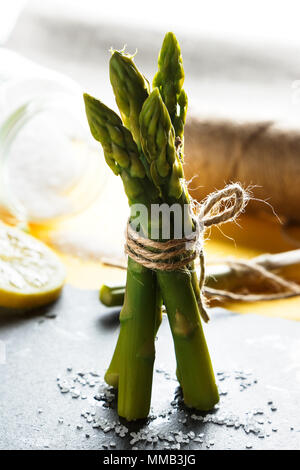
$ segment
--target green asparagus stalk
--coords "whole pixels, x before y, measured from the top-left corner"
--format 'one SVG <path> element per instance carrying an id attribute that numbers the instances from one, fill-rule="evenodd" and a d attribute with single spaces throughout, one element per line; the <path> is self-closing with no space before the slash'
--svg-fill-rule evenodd
<path id="1" fill-rule="evenodd" d="M 149 412 L 151 397 L 153 366 L 155 354 L 154 341 L 158 323 L 158 307 L 161 303 L 155 273 L 145 268 L 129 258 L 128 263 L 126 290 L 124 304 L 120 316 L 121 327 L 118 342 L 109 368 L 105 376 L 107 383 L 118 388 L 118 414 L 128 420 L 145 418 Z M 87 116 L 91 131 L 95 139 L 101 143 L 106 161 L 114 173 L 121 176 L 126 194 L 130 205 L 137 203 L 148 205 L 151 198 L 155 196 L 155 190 L 145 175 L 145 171 L 139 159 L 138 149 L 128 129 L 122 125 L 120 118 L 111 110 L 98 100 L 86 94 L 84 96 Z"/>
<path id="2" fill-rule="evenodd" d="M 131 131 L 133 138 L 137 145 L 140 153 L 140 159 L 144 165 L 147 175 L 149 176 L 148 171 L 149 171 L 145 161 L 145 157 L 141 151 L 139 120 L 139 115 L 144 102 L 148 97 L 150 92 L 148 83 L 144 77 L 140 72 L 134 63 L 133 56 L 126 54 L 122 51 L 113 51 L 110 61 L 110 79 L 116 101 L 118 107 L 124 123 L 127 128 Z"/>
<path id="3" fill-rule="evenodd" d="M 102 304 L 108 307 L 115 307 L 122 306 L 124 302 L 125 290 L 125 285 L 119 286 L 111 286 L 104 284 L 100 287 L 99 298 Z"/>
<path id="4" fill-rule="evenodd" d="M 153 86 L 159 89 L 161 97 L 167 108 L 175 133 L 175 143 L 176 151 L 181 162 L 183 161 L 184 143 L 184 127 L 186 118 L 188 101 L 187 96 L 183 88 L 184 79 L 185 77 L 180 46 L 173 32 L 168 32 L 165 36 L 158 58 L 158 71 L 153 80 Z M 198 302 L 200 302 L 200 292 L 198 282 L 197 274 L 195 270 L 194 264 L 190 264 L 190 269 L 192 277 L 194 291 Z M 184 187 L 181 203 L 184 205 L 190 202 L 187 190 Z M 203 316 L 207 318 L 204 311 L 202 311 Z"/>
<path id="5" fill-rule="evenodd" d="M 125 417 L 128 421 L 146 417 L 149 412 L 151 400 L 153 369 L 155 354 L 155 349 L 154 342 L 156 326 L 156 278 L 154 273 L 138 264 L 129 257 L 125 301 L 120 316 L 120 320 L 122 331 L 119 364 L 118 405 L 118 412 L 120 416 Z"/>
<path id="6" fill-rule="evenodd" d="M 137 68 L 131 56 L 119 51 L 113 51 L 110 61 L 110 79 L 117 105 L 120 111 L 123 123 L 130 130 L 134 140 L 139 147 L 140 141 L 139 116 L 143 104 L 149 94 L 149 85 Z"/>
<path id="7" fill-rule="evenodd" d="M 187 106 L 187 96 L 182 87 L 184 80 L 184 73 L 182 57 L 180 47 L 175 35 L 171 32 L 168 32 L 165 36 L 159 55 L 158 62 L 158 71 L 153 80 L 153 87 L 159 89 L 162 98 L 166 106 L 172 123 L 174 127 L 176 137 L 183 139 L 184 127 L 186 118 Z"/>
<path id="8" fill-rule="evenodd" d="M 193 280 L 190 267 L 184 267 L 179 271 L 157 271 L 157 277 L 166 308 L 173 336 L 177 363 L 178 377 L 182 387 L 185 402 L 187 406 L 203 410 L 211 409 L 218 402 L 219 398 L 212 366 L 201 323 L 197 299 L 193 286 Z M 144 103 L 140 116 L 141 142 L 143 151 L 150 167 L 150 173 L 153 183 L 158 189 L 162 199 L 170 204 L 176 202 L 183 206 L 188 203 L 188 195 L 184 183 L 182 165 L 175 148 L 175 134 L 167 108 L 160 95 L 158 88 L 155 88 Z M 190 230 L 193 231 L 193 220 L 189 217 Z"/>

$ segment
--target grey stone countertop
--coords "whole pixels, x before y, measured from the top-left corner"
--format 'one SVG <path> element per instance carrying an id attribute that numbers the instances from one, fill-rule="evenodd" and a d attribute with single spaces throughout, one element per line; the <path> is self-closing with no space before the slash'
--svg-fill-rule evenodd
<path id="1" fill-rule="evenodd" d="M 164 448 L 203 449 L 300 449 L 299 391 L 300 387 L 300 324 L 286 320 L 252 315 L 238 315 L 219 309 L 212 310 L 212 320 L 205 328 L 221 395 L 219 406 L 207 415 L 184 408 L 175 375 L 175 358 L 168 322 L 165 316 L 158 335 L 151 415 L 147 421 L 127 423 L 117 417 L 114 393 L 103 383 L 103 376 L 112 354 L 118 331 L 118 311 L 105 308 L 99 303 L 97 291 L 75 289 L 67 285 L 61 297 L 56 303 L 29 316 L 0 316 L 0 338 L 6 348 L 6 362 L 0 365 L 0 449 L 160 449 Z"/>

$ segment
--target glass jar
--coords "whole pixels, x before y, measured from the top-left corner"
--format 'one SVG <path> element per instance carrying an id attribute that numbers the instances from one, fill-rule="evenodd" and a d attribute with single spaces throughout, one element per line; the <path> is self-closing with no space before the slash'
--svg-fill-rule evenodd
<path id="1" fill-rule="evenodd" d="M 103 189 L 109 174 L 99 150 L 100 146 L 91 137 L 86 119 L 81 89 L 74 81 L 58 73 L 39 66 L 4 48 L 0 48 L 0 210 L 2 219 L 26 223 L 44 224 L 59 218 L 69 216 L 86 208 Z"/>

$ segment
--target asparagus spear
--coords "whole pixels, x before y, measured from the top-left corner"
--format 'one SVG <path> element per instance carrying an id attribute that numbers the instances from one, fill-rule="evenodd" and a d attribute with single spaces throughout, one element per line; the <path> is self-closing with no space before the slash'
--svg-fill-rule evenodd
<path id="1" fill-rule="evenodd" d="M 178 376 L 183 390 L 184 400 L 188 406 L 204 410 L 210 409 L 218 402 L 219 398 L 209 354 L 202 328 L 197 300 L 193 287 L 191 271 L 187 266 L 179 271 L 157 271 L 157 277 L 166 308 L 173 336 L 177 362 Z M 168 111 L 161 97 L 158 89 L 155 88 L 144 103 L 140 116 L 141 140 L 142 148 L 150 167 L 150 173 L 153 183 L 158 189 L 163 200 L 171 204 L 177 202 L 183 206 L 188 202 L 188 195 L 184 183 L 182 166 L 175 148 L 175 135 Z M 189 217 L 190 230 L 193 231 L 193 223 L 191 217 Z"/>
<path id="2" fill-rule="evenodd" d="M 173 32 L 168 32 L 165 36 L 159 55 L 158 62 L 158 71 L 153 80 L 153 87 L 157 87 L 164 102 L 168 110 L 170 118 L 174 128 L 175 134 L 175 144 L 176 150 L 181 162 L 183 161 L 184 141 L 184 127 L 186 118 L 188 101 L 186 93 L 182 87 L 184 82 L 184 74 L 183 63 L 180 46 Z M 200 293 L 197 275 L 193 262 L 189 267 L 192 275 L 193 288 L 198 302 L 200 302 Z M 188 192 L 184 189 L 181 202 L 183 205 L 190 203 L 189 199 Z M 203 308 L 201 313 L 207 322 L 208 318 Z"/>
<path id="3" fill-rule="evenodd" d="M 182 139 L 183 138 L 183 134 L 187 108 L 187 96 L 185 92 L 182 88 L 184 80 L 184 73 L 182 57 L 180 47 L 174 33 L 168 32 L 165 36 L 159 55 L 158 62 L 158 71 L 153 80 L 153 88 L 157 87 L 166 106 L 175 131 L 175 135 Z"/>
<path id="4" fill-rule="evenodd" d="M 119 51 L 114 51 L 110 60 L 110 79 L 118 108 L 119 108 L 124 125 L 131 131 L 134 140 L 139 147 L 140 141 L 139 116 L 143 104 L 149 93 L 149 85 L 137 68 L 131 56 Z"/>
<path id="5" fill-rule="evenodd" d="M 121 328 L 117 346 L 109 368 L 105 376 L 107 383 L 118 388 L 118 414 L 128 420 L 144 418 L 148 415 L 150 406 L 154 356 L 155 356 L 154 339 L 158 327 L 157 312 L 161 306 L 160 297 L 158 291 L 155 273 L 145 268 L 129 258 L 128 263 L 126 289 L 124 304 L 120 316 Z M 144 168 L 140 161 L 137 147 L 129 131 L 122 124 L 121 120 L 116 114 L 97 99 L 85 94 L 84 97 L 87 116 L 91 131 L 95 139 L 101 143 L 106 161 L 114 173 L 121 176 L 126 194 L 130 205 L 137 203 L 149 205 L 151 197 L 155 197 L 155 190 L 146 177 Z"/>
<path id="6" fill-rule="evenodd" d="M 104 284 L 103 284 L 100 289 L 99 296 L 100 300 L 105 306 L 110 307 L 115 307 L 122 306 L 124 302 L 125 290 L 125 285 L 119 286 L 111 286 Z"/>

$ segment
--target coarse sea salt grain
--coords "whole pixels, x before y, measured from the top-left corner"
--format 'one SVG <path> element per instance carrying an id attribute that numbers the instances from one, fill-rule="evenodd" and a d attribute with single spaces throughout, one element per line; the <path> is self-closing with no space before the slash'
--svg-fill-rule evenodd
<path id="1" fill-rule="evenodd" d="M 176 403 L 176 408 L 166 409 L 156 415 L 151 412 L 148 426 L 136 432 L 129 432 L 129 428 L 118 421 L 113 421 L 107 417 L 99 415 L 99 410 L 103 410 L 103 406 L 110 408 L 115 398 L 115 394 L 112 388 L 99 381 L 100 374 L 95 373 L 94 378 L 99 382 L 97 393 L 90 396 L 86 394 L 88 399 L 87 408 L 81 411 L 81 416 L 93 429 L 97 429 L 105 435 L 113 436 L 118 439 L 127 438 L 133 448 L 140 442 L 144 447 L 151 446 L 166 449 L 179 449 L 191 443 L 202 447 L 205 432 L 197 433 L 197 437 L 194 431 L 188 431 L 190 420 L 198 422 L 193 426 L 201 426 L 212 425 L 223 426 L 234 430 L 241 429 L 248 435 L 262 439 L 267 438 L 271 435 L 264 427 L 265 423 L 272 424 L 267 414 L 270 409 L 256 408 L 237 415 L 227 410 L 222 403 L 210 413 L 206 413 L 204 416 L 193 413 L 182 412 L 181 408 L 177 406 L 182 403 L 182 395 L 176 391 L 175 398 L 171 403 Z M 80 393 L 92 379 L 92 373 L 79 371 L 73 375 L 68 373 L 67 377 L 57 376 L 57 382 L 58 388 L 62 394 L 66 387 L 71 391 L 70 395 Z M 168 423 L 171 415 L 175 413 L 179 415 L 178 422 L 183 428 L 162 433 L 157 426 L 157 419 L 164 428 Z M 242 380 L 246 373 L 239 371 L 232 374 L 226 373 L 226 379 Z M 209 449 L 213 446 L 218 444 L 217 440 L 208 440 L 204 445 Z M 103 448 L 114 447 L 111 443 L 118 447 L 118 440 L 112 440 L 107 444 L 102 445 Z M 166 375 L 173 379 L 170 374 L 164 374 L 160 369 L 159 373 L 164 379 Z M 254 384 L 249 373 L 247 373 L 248 383 Z M 276 432 L 278 428 L 273 423 L 271 431 Z M 247 443 L 246 448 L 250 448 L 253 444 Z M 211 427 L 208 427 L 209 432 L 211 435 Z M 82 429 L 80 424 L 76 429 Z M 86 438 L 91 437 L 87 433 Z"/>

